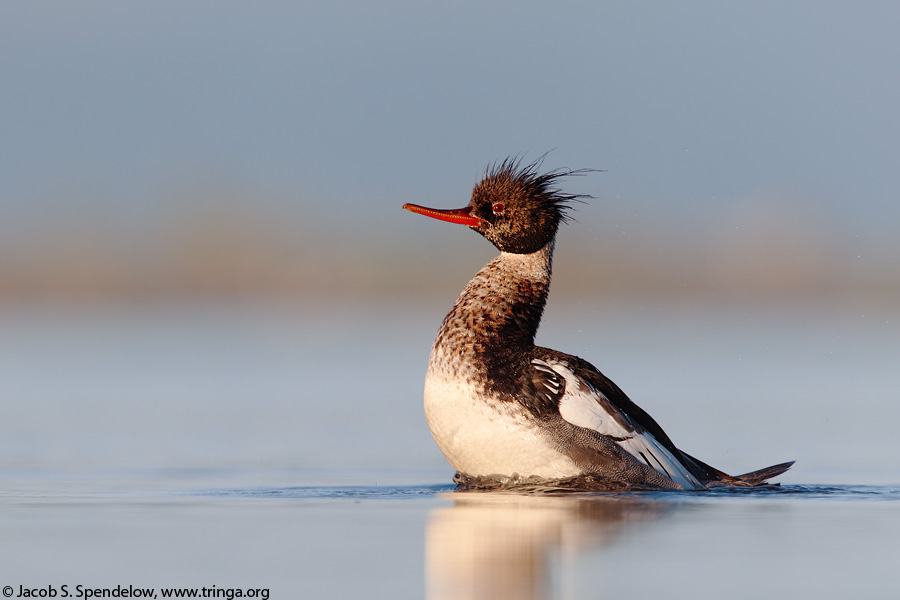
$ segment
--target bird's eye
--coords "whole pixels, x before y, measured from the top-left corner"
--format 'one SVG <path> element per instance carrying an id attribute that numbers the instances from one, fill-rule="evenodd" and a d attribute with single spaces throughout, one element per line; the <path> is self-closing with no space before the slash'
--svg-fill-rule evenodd
<path id="1" fill-rule="evenodd" d="M 505 208 L 505 206 L 501 203 L 497 203 L 492 206 L 493 213 L 496 215 L 502 214 Z"/>

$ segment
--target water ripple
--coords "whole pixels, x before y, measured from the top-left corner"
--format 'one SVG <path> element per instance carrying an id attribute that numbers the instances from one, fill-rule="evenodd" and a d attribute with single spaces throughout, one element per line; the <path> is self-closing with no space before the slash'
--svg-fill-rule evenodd
<path id="1" fill-rule="evenodd" d="M 572 492 L 560 495 L 582 498 L 591 497 L 628 497 L 638 499 L 643 498 L 657 500 L 684 500 L 688 498 L 707 499 L 728 497 L 761 498 L 773 498 L 782 497 L 875 500 L 900 500 L 900 486 L 832 485 L 786 485 L 750 488 L 730 488 L 726 487 L 695 491 L 667 491 L 598 493 Z M 302 486 L 279 488 L 218 489 L 189 492 L 190 495 L 221 497 L 283 499 L 404 499 L 429 497 L 454 492 L 454 484 L 435 484 L 429 485 L 395 486 Z M 460 492 L 460 494 L 490 494 L 494 493 L 532 495 L 519 492 L 507 491 L 503 492 Z"/>
<path id="2" fill-rule="evenodd" d="M 454 491 L 454 484 L 437 484 L 435 485 L 403 486 L 303 486 L 278 488 L 206 490 L 198 492 L 197 495 L 227 497 L 260 498 L 303 499 L 397 499 L 431 497 L 441 493 Z"/>

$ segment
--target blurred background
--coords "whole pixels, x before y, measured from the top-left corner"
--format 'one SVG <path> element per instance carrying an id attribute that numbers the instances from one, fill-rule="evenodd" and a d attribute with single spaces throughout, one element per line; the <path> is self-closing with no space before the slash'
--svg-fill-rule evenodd
<path id="1" fill-rule="evenodd" d="M 566 192 L 592 195 L 560 234 L 553 291 L 540 341 L 594 361 L 701 459 L 738 472 L 794 457 L 808 460 L 795 478 L 821 481 L 836 464 L 864 482 L 900 472 L 897 443 L 885 426 L 897 418 L 900 219 L 899 4 L 881 2 L 632 3 L 628 2 L 139 2 L 6 2 L 0 5 L 0 407 L 0 465 L 10 468 L 357 467 L 447 468 L 428 435 L 420 410 L 422 377 L 433 334 L 457 292 L 495 250 L 473 233 L 400 211 L 404 202 L 451 208 L 463 206 L 487 165 L 511 155 L 544 159 L 544 167 L 603 169 L 565 182 Z M 747 423 L 734 440 L 733 422 Z"/>

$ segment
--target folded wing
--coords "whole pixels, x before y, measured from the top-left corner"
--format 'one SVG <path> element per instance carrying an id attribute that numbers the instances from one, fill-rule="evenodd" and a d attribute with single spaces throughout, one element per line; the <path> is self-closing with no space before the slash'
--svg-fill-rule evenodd
<path id="1" fill-rule="evenodd" d="M 586 378 L 580 377 L 568 363 L 535 358 L 530 362 L 548 394 L 558 397 L 558 410 L 561 417 L 570 424 L 588 429 L 610 438 L 633 457 L 685 489 L 699 489 L 705 486 L 657 437 L 615 404 L 602 392 Z"/>

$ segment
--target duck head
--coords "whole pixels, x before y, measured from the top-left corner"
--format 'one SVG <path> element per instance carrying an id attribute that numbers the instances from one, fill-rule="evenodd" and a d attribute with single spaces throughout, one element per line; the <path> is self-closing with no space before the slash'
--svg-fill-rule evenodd
<path id="1" fill-rule="evenodd" d="M 556 181 L 562 177 L 584 173 L 592 170 L 558 170 L 539 174 L 540 160 L 525 166 L 521 165 L 519 160 L 509 158 L 500 163 L 488 167 L 482 180 L 474 187 L 469 205 L 460 209 L 434 209 L 412 204 L 404 204 L 403 209 L 444 221 L 465 225 L 481 234 L 495 245 L 500 251 L 521 254 L 529 254 L 540 250 L 554 239 L 560 223 L 568 219 L 571 203 L 587 196 L 563 194 L 556 186 Z"/>

